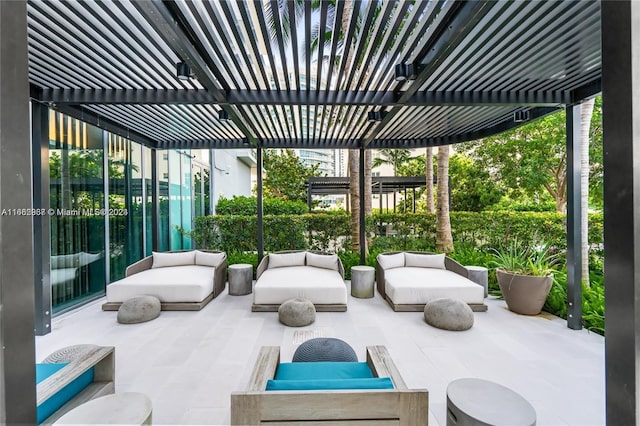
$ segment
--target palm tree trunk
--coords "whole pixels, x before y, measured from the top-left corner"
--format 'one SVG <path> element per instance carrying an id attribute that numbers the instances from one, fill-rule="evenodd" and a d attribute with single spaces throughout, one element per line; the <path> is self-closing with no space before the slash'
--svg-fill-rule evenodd
<path id="1" fill-rule="evenodd" d="M 352 250 L 355 252 L 359 252 L 360 248 L 359 233 L 359 214 L 360 210 L 359 177 L 359 151 L 352 149 L 348 151 L 348 159 L 349 187 L 350 207 L 351 217 L 350 222 L 351 228 Z"/>
<path id="2" fill-rule="evenodd" d="M 446 145 L 439 147 L 438 152 L 437 177 L 437 199 L 436 222 L 436 251 L 447 253 L 454 251 L 451 227 L 449 209 L 449 188 L 448 181 L 449 153 L 450 147 Z"/>
<path id="3" fill-rule="evenodd" d="M 367 217 L 371 216 L 372 212 L 372 152 L 370 149 L 366 149 L 364 154 L 365 160 L 364 177 L 365 181 L 364 186 L 364 198 L 365 222 Z M 368 255 L 369 237 L 365 237 L 365 250 Z"/>
<path id="4" fill-rule="evenodd" d="M 426 171 L 426 194 L 427 202 L 426 207 L 428 213 L 434 213 L 435 211 L 434 199 L 433 188 L 433 156 L 432 147 L 427 147 L 425 155 Z"/>
<path id="5" fill-rule="evenodd" d="M 582 275 L 582 279 L 585 285 L 589 286 L 589 262 L 588 223 L 589 176 L 589 140 L 591 119 L 593 114 L 594 104 L 595 99 L 592 98 L 582 103 L 581 108 L 581 123 L 580 127 L 581 137 L 581 211 L 582 218 L 581 229 L 581 241 L 582 263 L 581 267 Z"/>

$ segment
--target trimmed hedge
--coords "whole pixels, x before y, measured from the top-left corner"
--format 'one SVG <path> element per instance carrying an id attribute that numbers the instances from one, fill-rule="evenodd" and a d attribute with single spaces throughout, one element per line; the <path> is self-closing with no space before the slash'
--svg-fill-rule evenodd
<path id="1" fill-rule="evenodd" d="M 451 212 L 452 233 L 456 248 L 464 245 L 480 248 L 500 247 L 506 241 L 516 239 L 524 244 L 537 244 L 542 240 L 551 246 L 560 249 L 566 248 L 566 216 L 553 212 Z M 297 249 L 310 249 L 334 252 L 350 251 L 350 233 L 349 216 L 345 214 L 319 214 L 273 215 L 264 215 L 264 246 L 266 251 Z M 435 246 L 435 214 L 377 214 L 367 218 L 367 232 L 371 239 L 369 248 L 374 251 L 397 250 L 432 250 Z M 239 215 L 218 215 L 214 216 L 197 217 L 192 235 L 198 247 L 235 252 L 255 251 L 257 247 L 257 229 L 255 216 Z M 603 241 L 603 214 L 590 214 L 589 244 L 600 247 Z"/>
<path id="2" fill-rule="evenodd" d="M 248 216 L 257 214 L 257 201 L 256 197 L 234 196 L 232 199 L 220 198 L 216 206 L 216 211 L 218 215 L 239 215 Z M 274 198 L 265 198 L 263 201 L 263 211 L 265 215 L 294 215 L 307 213 L 307 205 L 303 202 L 286 200 Z"/>
<path id="3" fill-rule="evenodd" d="M 350 245 L 349 228 L 349 216 L 345 214 L 340 215 L 332 214 L 305 214 L 301 215 L 264 215 L 264 247 L 267 252 L 283 250 L 308 249 L 335 252 L 343 251 Z M 257 247 L 257 225 L 255 216 L 216 215 L 197 217 L 192 235 L 198 247 L 221 250 L 228 252 L 246 252 L 255 251 Z"/>

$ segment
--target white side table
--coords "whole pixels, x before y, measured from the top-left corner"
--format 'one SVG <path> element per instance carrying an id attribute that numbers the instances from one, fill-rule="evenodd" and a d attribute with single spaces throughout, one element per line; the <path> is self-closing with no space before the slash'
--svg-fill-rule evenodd
<path id="1" fill-rule="evenodd" d="M 488 269 L 484 267 L 480 266 L 464 266 L 469 272 L 469 279 L 474 282 L 484 287 L 484 297 L 488 297 Z"/>
<path id="2" fill-rule="evenodd" d="M 368 266 L 360 265 L 351 267 L 351 296 L 359 298 L 372 298 L 374 294 L 375 268 Z"/>
<path id="3" fill-rule="evenodd" d="M 134 392 L 126 392 L 107 395 L 86 402 L 68 412 L 57 420 L 53 425 L 69 425 L 112 424 L 143 425 L 151 425 L 152 415 L 152 404 L 149 398 L 145 394 Z"/>
<path id="4" fill-rule="evenodd" d="M 231 264 L 228 268 L 229 295 L 244 295 L 252 293 L 252 285 L 253 267 L 249 264 Z"/>

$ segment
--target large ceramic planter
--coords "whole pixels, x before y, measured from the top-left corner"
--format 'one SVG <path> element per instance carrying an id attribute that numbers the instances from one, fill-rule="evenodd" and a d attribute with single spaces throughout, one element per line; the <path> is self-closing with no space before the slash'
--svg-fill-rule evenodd
<path id="1" fill-rule="evenodd" d="M 550 290 L 553 280 L 553 276 L 543 276 L 545 277 L 514 274 L 498 269 L 496 272 L 497 280 L 508 308 L 513 312 L 526 315 L 536 315 L 540 313 Z"/>

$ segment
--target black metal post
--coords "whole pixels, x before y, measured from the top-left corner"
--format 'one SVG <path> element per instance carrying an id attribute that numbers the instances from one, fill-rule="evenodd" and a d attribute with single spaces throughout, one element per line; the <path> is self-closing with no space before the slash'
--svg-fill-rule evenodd
<path id="1" fill-rule="evenodd" d="M 360 201 L 359 218 L 359 231 L 360 253 L 360 264 L 364 265 L 366 261 L 366 244 L 365 221 L 365 195 L 364 197 L 365 189 L 365 150 L 361 146 L 359 154 L 359 197 Z"/>
<path id="2" fill-rule="evenodd" d="M 310 182 L 308 183 L 307 192 L 307 196 L 308 212 L 311 213 L 312 209 L 312 183 Z"/>
<path id="3" fill-rule="evenodd" d="M 640 278 L 640 203 L 638 191 L 640 187 L 640 96 L 640 57 L 636 54 L 640 49 L 640 33 L 637 29 L 637 24 L 640 20 L 640 3 L 632 0 L 600 1 L 602 17 L 602 59 L 604 183 L 605 302 L 606 318 L 605 360 L 606 420 L 607 425 L 632 425 L 640 423 L 640 410 L 638 396 L 638 385 L 640 378 L 640 306 Z"/>
<path id="4" fill-rule="evenodd" d="M 581 104 L 566 107 L 566 142 L 567 164 L 567 276 L 567 326 L 572 329 L 578 330 L 582 328 L 582 241 L 581 226 L 582 220 L 581 197 L 581 154 L 582 144 L 580 131 L 581 121 Z"/>
<path id="5" fill-rule="evenodd" d="M 412 188 L 412 196 L 413 200 L 412 205 L 412 212 L 415 213 L 416 213 L 416 193 L 415 188 Z"/>
<path id="6" fill-rule="evenodd" d="M 263 213 L 263 179 L 262 175 L 263 171 L 262 147 L 257 147 L 257 212 L 257 244 L 258 264 L 264 256 L 264 242 Z"/>
<path id="7" fill-rule="evenodd" d="M 35 294 L 35 334 L 41 336 L 51 332 L 51 313 L 52 309 L 50 275 L 50 249 L 51 245 L 50 226 L 50 215 L 33 215 L 34 272 Z M 33 208 L 42 211 L 48 211 L 50 206 L 49 167 L 49 108 L 42 104 L 33 101 L 31 105 L 32 127 L 32 156 L 33 178 Z"/>
<path id="8" fill-rule="evenodd" d="M 160 215 L 160 205 L 159 201 L 160 195 L 160 187 L 158 169 L 158 156 L 160 153 L 155 149 L 151 149 L 151 170 L 152 192 L 152 203 L 151 214 L 152 218 L 151 222 L 152 226 L 152 251 L 159 251 L 160 237 L 159 227 Z"/>
<path id="9" fill-rule="evenodd" d="M 35 303 L 34 290 L 33 223 L 31 215 L 11 214 L 0 215 L 0 422 L 4 424 L 36 424 L 35 349 L 34 329 Z M 24 211 L 33 207 L 32 188 L 32 168 L 29 119 L 29 92 L 27 48 L 27 5 L 25 0 L 0 1 L 0 152 L 0 208 L 11 212 Z"/>

